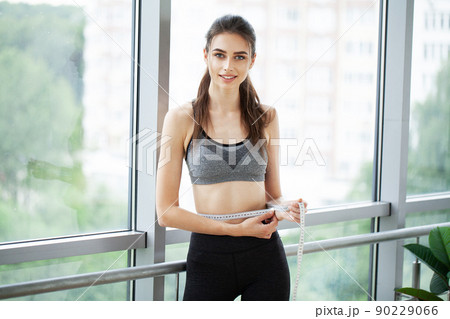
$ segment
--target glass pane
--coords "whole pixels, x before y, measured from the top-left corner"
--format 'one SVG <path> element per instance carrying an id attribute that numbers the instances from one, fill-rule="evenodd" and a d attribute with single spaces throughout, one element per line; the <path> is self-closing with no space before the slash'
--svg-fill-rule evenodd
<path id="1" fill-rule="evenodd" d="M 0 241 L 12 241 L 127 228 L 128 166 L 127 140 L 129 136 L 131 27 L 132 5 L 130 1 L 47 1 L 0 1 L 0 126 L 1 135 L 0 146 L 0 190 Z"/>
<path id="2" fill-rule="evenodd" d="M 449 85 L 450 81 L 450 3 L 445 0 L 432 0 L 428 1 L 416 1 L 414 12 L 413 42 L 411 76 L 410 119 L 410 127 L 407 186 L 407 195 L 441 192 L 450 190 L 450 93 Z"/>
<path id="3" fill-rule="evenodd" d="M 128 253 L 125 251 L 73 257 L 31 262 L 0 266 L 0 284 L 4 285 L 37 280 L 76 275 L 86 273 L 123 268 L 127 267 Z M 128 282 L 120 282 L 118 283 L 74 289 L 9 299 L 7 300 L 36 301 L 99 301 L 128 300 Z"/>
<path id="4" fill-rule="evenodd" d="M 407 214 L 405 222 L 405 228 L 418 226 L 422 226 L 441 223 L 450 222 L 450 209 L 446 210 L 433 211 L 425 212 L 420 212 Z"/>
<path id="5" fill-rule="evenodd" d="M 297 296 L 297 300 L 308 301 L 368 301 L 369 267 L 369 262 L 370 246 L 366 245 L 364 246 L 348 248 L 304 255 L 301 266 L 302 266 Z M 288 257 L 291 275 L 291 287 L 294 287 L 296 271 L 296 256 Z"/>
<path id="6" fill-rule="evenodd" d="M 369 281 L 370 246 L 368 245 L 349 248 L 323 251 L 316 253 L 305 254 L 302 259 L 299 286 L 297 296 L 297 300 L 311 301 L 318 300 L 337 300 L 341 301 L 360 300 L 368 300 L 367 292 Z M 326 225 L 310 226 L 305 228 L 305 242 L 317 241 L 327 239 L 370 233 L 370 219 L 350 222 L 342 222 Z M 284 245 L 297 244 L 299 239 L 299 228 L 295 229 L 285 230 L 280 232 Z M 290 256 L 288 260 L 291 278 L 291 287 L 294 288 L 297 271 L 297 256 Z M 321 278 L 318 282 L 317 278 Z"/>
<path id="7" fill-rule="evenodd" d="M 170 91 L 170 107 L 174 108 L 195 98 L 200 80 L 206 69 L 202 53 L 205 43 L 205 35 L 214 19 L 228 13 L 240 14 L 252 24 L 257 34 L 256 48 L 257 54 L 256 63 L 250 72 L 251 79 L 263 103 L 276 108 L 280 118 L 281 150 L 281 181 L 284 197 L 294 199 L 301 196 L 308 201 L 310 208 L 328 205 L 371 200 L 376 98 L 379 1 L 373 1 L 270 1 L 266 0 L 228 1 L 192 1 L 172 0 Z M 193 210 L 194 205 L 189 192 L 181 192 L 180 205 Z M 185 168 L 181 188 L 189 188 L 190 182 Z M 189 24 L 189 33 L 185 30 Z"/>
<path id="8" fill-rule="evenodd" d="M 187 242 L 178 244 L 166 245 L 166 262 L 186 260 L 187 256 L 189 243 Z M 169 275 L 165 277 L 165 287 L 164 294 L 165 292 L 164 300 L 176 300 L 176 275 Z M 186 272 L 179 273 L 179 300 L 182 300 L 185 285 L 186 277 Z"/>

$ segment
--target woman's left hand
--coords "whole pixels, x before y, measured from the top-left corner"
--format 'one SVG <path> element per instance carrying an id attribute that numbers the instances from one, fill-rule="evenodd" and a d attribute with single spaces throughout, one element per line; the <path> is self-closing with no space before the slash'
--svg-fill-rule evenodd
<path id="1" fill-rule="evenodd" d="M 298 223 L 300 223 L 300 213 L 299 202 L 303 202 L 305 209 L 305 214 L 307 211 L 307 203 L 305 202 L 301 199 L 300 199 L 296 201 L 283 201 L 276 203 L 279 204 L 277 205 L 288 206 L 287 210 L 283 211 L 276 210 L 276 215 L 275 213 L 276 218 L 280 221 L 284 219 L 290 221 Z"/>

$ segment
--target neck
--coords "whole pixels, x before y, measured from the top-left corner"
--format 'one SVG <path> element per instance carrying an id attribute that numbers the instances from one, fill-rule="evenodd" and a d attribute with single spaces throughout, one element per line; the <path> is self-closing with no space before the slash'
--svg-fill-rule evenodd
<path id="1" fill-rule="evenodd" d="M 226 113 L 227 112 L 240 111 L 240 99 L 239 90 L 221 90 L 216 88 L 211 84 L 208 91 L 209 93 L 210 101 L 209 106 L 210 110 L 215 111 Z"/>

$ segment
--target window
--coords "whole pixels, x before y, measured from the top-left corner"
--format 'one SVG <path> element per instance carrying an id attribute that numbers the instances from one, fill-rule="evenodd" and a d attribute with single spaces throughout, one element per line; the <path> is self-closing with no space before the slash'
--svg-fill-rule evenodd
<path id="1" fill-rule="evenodd" d="M 367 1 L 360 1 L 359 5 L 355 3 L 355 6 L 349 5 L 346 9 L 344 22 L 347 27 L 351 26 L 355 21 L 359 21 L 358 23 L 362 26 L 368 26 L 370 29 L 375 22 L 376 24 L 377 16 L 377 12 L 371 8 L 366 7 Z"/>
<path id="2" fill-rule="evenodd" d="M 200 79 L 206 69 L 201 52 L 205 43 L 204 35 L 213 19 L 225 13 L 240 13 L 252 23 L 257 34 L 257 60 L 250 74 L 263 103 L 276 107 L 279 114 L 281 125 L 281 137 L 298 139 L 296 145 L 286 145 L 285 154 L 291 154 L 288 158 L 297 158 L 302 152 L 302 147 L 309 138 L 315 142 L 314 154 L 298 161 L 288 161 L 281 169 L 281 180 L 284 194 L 288 198 L 297 198 L 299 194 L 308 199 L 312 207 L 372 199 L 370 190 L 363 195 L 355 190 L 358 180 L 362 175 L 371 177 L 374 145 L 376 78 L 377 57 L 375 53 L 377 48 L 378 21 L 370 18 L 371 24 L 362 18 L 368 15 L 378 16 L 378 6 L 370 1 L 358 3 L 358 15 L 354 14 L 351 27 L 336 27 L 336 21 L 347 17 L 346 10 L 338 10 L 335 0 L 309 6 L 299 5 L 297 9 L 291 5 L 288 10 L 282 2 L 272 10 L 260 11 L 265 6 L 257 7 L 258 16 L 245 15 L 254 5 L 239 1 L 231 1 L 226 5 L 221 2 L 220 10 L 216 9 L 216 1 L 209 1 L 206 6 L 174 0 L 172 4 L 170 93 L 178 103 L 171 103 L 171 108 L 195 98 Z M 307 21 L 300 20 L 299 25 L 283 23 L 282 28 L 278 28 L 279 15 L 297 11 L 300 16 L 305 16 Z M 363 125 L 354 125 L 343 115 L 354 109 L 354 104 L 361 105 L 358 116 L 366 119 Z M 351 174 L 340 174 L 337 167 L 347 161 Z M 346 50 L 347 42 L 355 47 L 350 54 L 335 54 Z M 275 50 L 259 46 L 258 43 L 276 43 Z M 332 191 L 337 185 L 342 192 L 338 195 Z M 345 104 L 350 95 L 353 99 L 351 105 Z M 346 124 L 352 125 L 351 133 L 347 133 Z M 184 32 L 189 22 L 191 33 Z M 186 188 L 189 184 L 189 179 L 184 177 Z M 318 101 L 317 107 L 312 106 L 312 101 Z M 181 201 L 191 196 L 187 192 Z M 364 32 L 364 43 L 360 33 Z M 350 10 L 352 4 L 345 4 Z"/>
<path id="3" fill-rule="evenodd" d="M 0 130 L 3 137 L 0 141 L 0 182 L 0 244 L 7 246 L 13 242 L 33 242 L 39 239 L 45 239 L 80 235 L 129 229 L 128 195 L 129 165 L 130 108 L 132 28 L 133 7 L 131 1 L 46 1 L 0 1 L 0 110 Z M 100 270 L 117 267 L 127 267 L 129 254 L 125 251 L 87 256 L 50 259 L 0 266 L 0 276 L 3 284 Z M 128 300 L 127 281 L 107 288 L 93 289 L 80 299 Z M 71 300 L 83 290 L 32 296 L 22 300 Z"/>
<path id="4" fill-rule="evenodd" d="M 137 167 L 130 177 L 132 188 L 128 189 L 129 122 L 134 132 L 148 133 L 148 128 L 162 124 L 168 96 L 158 93 L 157 77 L 165 90 L 170 79 L 170 108 L 192 100 L 205 67 L 202 55 L 205 32 L 215 17 L 232 12 L 246 16 L 256 29 L 258 58 L 251 77 L 263 101 L 278 109 L 281 125 L 281 179 L 285 197 L 294 197 L 301 192 L 314 212 L 307 217 L 306 242 L 316 247 L 327 241 L 327 249 L 305 255 L 300 280 L 299 300 L 366 300 L 369 293 L 379 300 L 395 300 L 394 289 L 401 278 L 405 287 L 410 284 L 412 256 L 396 241 L 379 242 L 376 255 L 370 244 L 345 249 L 339 237 L 361 234 L 366 240 L 372 232 L 398 229 L 434 223 L 448 222 L 450 216 L 448 170 L 437 160 L 441 151 L 448 156 L 448 110 L 436 107 L 449 95 L 439 87 L 446 79 L 449 52 L 450 2 L 441 0 L 407 2 L 362 0 L 342 2 L 336 0 L 280 1 L 258 0 L 203 1 L 53 0 L 44 5 L 45 0 L 0 0 L 0 129 L 3 135 L 0 145 L 0 281 L 2 285 L 44 279 L 54 282 L 54 277 L 78 274 L 106 273 L 111 269 L 176 261 L 178 274 L 119 283 L 23 297 L 18 300 L 174 300 L 176 289 L 182 293 L 185 279 L 181 260 L 186 258 L 188 232 L 162 229 L 155 224 L 154 197 L 154 174 L 149 173 L 157 163 L 145 157 L 155 149 L 132 150 Z M 184 170 L 180 194 L 180 206 L 195 210 L 189 177 Z M 282 222 L 278 227 L 285 245 L 297 244 L 299 230 L 295 224 L 287 225 Z M 379 91 L 376 87 L 376 51 L 380 54 L 380 76 Z M 137 105 L 130 118 L 130 86 Z M 422 287 L 428 284 L 431 272 L 423 268 Z M 289 58 L 277 50 L 277 39 L 284 50 L 291 50 Z M 411 91 L 409 85 L 410 51 L 413 57 Z M 378 121 L 378 144 L 374 145 L 375 117 Z M 288 257 L 292 276 L 295 272 L 295 257 Z M 130 64 L 132 47 L 139 64 Z M 411 108 L 400 102 L 410 94 Z M 414 30 L 414 47 L 410 47 L 410 31 Z M 140 163 L 147 161 L 147 173 L 140 169 Z M 2 286 L 0 293 L 11 293 L 11 288 Z M 170 69 L 166 51 L 171 48 Z M 319 19 L 328 21 L 323 25 L 317 25 Z M 381 101 L 379 111 L 375 107 L 376 101 Z M 374 160 L 373 149 L 380 151 Z M 406 175 L 409 144 L 409 167 Z M 134 214 L 127 215 L 128 205 Z M 381 23 L 378 40 L 378 19 Z M 286 249 L 293 255 L 293 246 Z"/>
<path id="5" fill-rule="evenodd" d="M 410 131 L 407 181 L 408 185 L 407 192 L 412 195 L 450 191 L 450 130 L 449 126 L 450 120 L 450 96 L 447 89 L 450 78 L 450 61 L 448 53 L 448 48 L 450 44 L 450 35 L 440 31 L 440 23 L 435 23 L 436 18 L 444 17 L 450 8 L 448 1 L 435 0 L 427 2 L 417 2 L 414 19 L 411 82 L 410 113 Z M 429 23 L 429 16 L 433 17 L 433 29 L 425 28 Z M 414 48 L 424 48 L 423 53 Z"/>
<path id="6" fill-rule="evenodd" d="M 279 52 L 283 52 L 283 54 L 280 54 L 279 59 L 287 59 L 291 60 L 294 59 L 298 59 L 299 55 L 301 54 L 299 48 L 299 41 L 295 36 L 289 35 L 279 35 L 281 36 L 277 37 L 276 47 Z"/>
<path id="7" fill-rule="evenodd" d="M 31 4 L 0 2 L 0 63 L 1 73 L 0 128 L 3 137 L 0 142 L 0 178 L 2 185 L 0 196 L 0 242 L 13 241 L 123 229 L 128 229 L 128 154 L 127 143 L 129 136 L 130 93 L 131 9 L 129 1 L 104 2 L 77 1 L 62 1 L 58 4 L 51 0 L 46 4 Z"/>
<path id="8" fill-rule="evenodd" d="M 277 14 L 278 23 L 281 28 L 286 28 L 299 27 L 300 23 L 300 11 L 298 7 L 292 6 L 288 6 L 284 7 L 279 7 L 278 10 Z"/>
<path id="9" fill-rule="evenodd" d="M 123 252 L 111 252 L 108 253 L 74 257 L 60 258 L 0 266 L 0 281 L 2 285 L 19 283 L 26 281 L 41 280 L 58 277 L 69 276 L 91 272 L 103 271 L 106 269 L 117 269 L 127 267 L 128 261 L 128 254 Z M 36 300 L 43 301 L 88 301 L 92 300 L 101 301 L 124 301 L 129 299 L 128 292 L 129 282 L 119 282 L 119 283 L 97 286 L 86 288 L 80 288 L 35 295 L 20 297 L 11 300 L 32 301 Z"/>
<path id="10" fill-rule="evenodd" d="M 0 144 L 0 280 L 3 285 L 43 279 L 80 274 L 90 278 L 92 272 L 106 273 L 112 269 L 151 264 L 186 259 L 188 233 L 172 229 L 166 230 L 154 225 L 154 174 L 148 174 L 156 162 L 145 157 L 155 149 L 133 150 L 137 171 L 128 168 L 129 130 L 147 133 L 148 127 L 161 124 L 168 96 L 156 92 L 158 75 L 166 90 L 170 71 L 170 108 L 193 99 L 205 67 L 202 55 L 205 31 L 215 17 L 234 11 L 248 18 L 258 32 L 256 65 L 251 72 L 252 79 L 264 102 L 277 108 L 280 113 L 282 182 L 285 197 L 305 194 L 313 209 L 307 219 L 306 242 L 317 248 L 325 240 L 335 248 L 343 247 L 339 237 L 360 234 L 366 240 L 377 227 L 382 231 L 419 226 L 429 228 L 432 223 L 450 223 L 448 168 L 439 161 L 440 151 L 448 155 L 448 109 L 436 107 L 447 104 L 448 92 L 440 87 L 448 73 L 450 14 L 450 2 L 441 0 L 407 2 L 363 0 L 344 2 L 334 0 L 282 1 L 255 0 L 207 1 L 53 0 L 44 5 L 45 0 L 0 0 L 0 129 L 3 135 Z M 394 286 L 403 276 L 403 286 L 410 285 L 412 256 L 397 241 L 379 243 L 376 256 L 370 245 L 333 250 L 327 249 L 305 255 L 302 270 L 299 300 L 367 300 L 367 292 L 376 294 L 377 300 L 394 300 Z M 178 261 L 180 274 L 162 277 L 28 296 L 18 300 L 174 300 L 176 289 L 182 292 L 186 275 Z M 298 226 L 282 224 L 278 225 L 285 245 L 297 244 Z M 188 195 L 190 181 L 186 173 L 179 193 L 181 206 L 194 210 L 193 197 Z M 380 84 L 376 91 L 375 53 L 380 50 Z M 134 34 L 140 63 L 130 68 Z M 431 271 L 422 268 L 421 286 L 425 288 L 431 277 Z M 374 146 L 375 117 L 379 120 L 379 144 Z M 130 86 L 136 103 L 130 119 Z M 291 275 L 295 274 L 295 256 L 290 257 Z M 411 98 L 411 109 L 401 102 L 409 94 Z M 280 46 L 289 51 L 285 56 L 274 51 Z M 140 163 L 146 161 L 148 172 L 140 171 Z M 373 146 L 378 147 L 377 161 L 373 159 Z M 379 113 L 375 108 L 375 100 L 381 100 Z M 328 20 L 322 26 L 312 19 Z M 170 69 L 166 51 L 171 48 Z M 414 31 L 413 48 L 408 38 Z M 412 74 L 411 91 L 408 84 L 410 70 Z M 404 178 L 408 164 L 407 191 Z M 0 294 L 12 291 L 2 286 Z M 128 190 L 128 170 L 132 187 Z M 378 40 L 378 18 L 381 22 Z M 136 34 L 131 28 L 136 21 Z"/>
<path id="11" fill-rule="evenodd" d="M 206 69 L 202 54 L 205 41 L 204 35 L 214 19 L 227 13 L 237 13 L 248 19 L 255 29 L 257 37 L 257 59 L 250 75 L 263 103 L 276 107 L 279 115 L 281 131 L 281 181 L 284 197 L 290 198 L 304 197 L 312 208 L 372 200 L 372 179 L 375 119 L 376 75 L 377 69 L 378 27 L 378 5 L 371 0 L 358 3 L 361 9 L 348 26 L 339 26 L 336 22 L 345 18 L 346 10 L 338 9 L 337 1 L 299 3 L 297 8 L 290 1 L 288 10 L 284 2 L 279 2 L 270 10 L 267 2 L 230 1 L 225 4 L 219 1 L 210 1 L 203 3 L 172 0 L 171 37 L 170 95 L 173 99 L 168 107 L 174 108 L 195 98 L 200 80 Z M 196 212 L 186 167 L 183 168 L 179 202 L 181 207 Z M 167 256 L 185 256 L 185 246 L 168 245 L 166 251 Z M 356 288 L 351 294 L 353 299 L 367 298 L 365 293 Z M 283 233 L 283 241 L 289 237 L 298 239 L 298 233 Z M 369 280 L 367 271 L 360 274 L 366 288 Z M 345 259 L 348 254 L 353 254 L 356 250 L 342 251 L 340 258 Z M 347 42 L 353 45 L 351 53 L 345 54 Z M 350 82 L 345 81 L 346 73 L 356 77 Z M 333 227 L 324 227 L 324 232 L 334 232 Z M 356 267 L 367 268 L 367 260 Z M 325 254 L 317 254 L 319 259 L 328 258 Z M 365 230 L 369 229 L 368 222 L 364 220 Z M 286 15 L 285 21 L 280 21 L 280 15 Z M 309 287 L 313 284 L 304 282 L 303 287 Z M 368 246 L 360 249 L 368 254 Z M 184 32 L 189 23 L 191 32 Z M 255 6 L 257 15 L 250 13 Z M 327 298 L 339 298 L 333 294 Z"/>
<path id="12" fill-rule="evenodd" d="M 307 19 L 308 23 L 308 31 L 317 34 L 322 34 L 333 33 L 336 28 L 336 22 L 338 13 L 335 7 L 335 1 L 332 1 L 329 6 L 317 7 L 312 7 L 308 9 Z"/>
<path id="13" fill-rule="evenodd" d="M 334 39 L 330 37 L 321 37 L 311 36 L 307 38 L 306 55 L 310 63 L 316 62 L 320 58 L 320 62 L 332 62 L 336 60 L 336 49 L 334 46 Z"/>

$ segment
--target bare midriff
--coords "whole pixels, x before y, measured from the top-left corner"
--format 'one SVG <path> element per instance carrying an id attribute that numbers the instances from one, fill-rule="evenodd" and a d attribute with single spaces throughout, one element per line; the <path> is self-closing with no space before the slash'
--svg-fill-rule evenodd
<path id="1" fill-rule="evenodd" d="M 230 214 L 266 208 L 264 182 L 246 181 L 231 181 L 233 182 L 228 182 L 206 185 L 193 185 L 194 198 L 197 212 L 203 214 Z M 228 220 L 224 222 L 236 224 L 241 223 L 245 218 L 239 219 Z"/>

